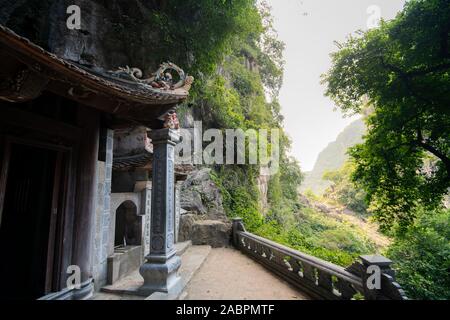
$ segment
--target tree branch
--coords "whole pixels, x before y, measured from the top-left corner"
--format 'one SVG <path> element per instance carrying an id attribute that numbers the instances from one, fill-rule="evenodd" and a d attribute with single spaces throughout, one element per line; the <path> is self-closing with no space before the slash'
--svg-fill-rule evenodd
<path id="1" fill-rule="evenodd" d="M 400 68 L 394 65 L 385 62 L 383 57 L 381 56 L 380 55 L 380 60 L 383 67 L 394 72 L 398 74 L 399 76 L 404 82 L 408 91 L 409 91 L 410 95 L 415 97 L 425 103 L 429 105 L 433 105 L 432 101 L 428 99 L 423 97 L 416 93 L 412 86 L 410 73 L 406 72 Z"/>
<path id="2" fill-rule="evenodd" d="M 424 139 L 422 133 L 420 129 L 418 129 L 417 132 L 417 139 L 415 142 L 415 144 L 436 156 L 438 158 L 443 162 L 447 172 L 447 180 L 450 180 L 450 158 L 447 156 L 442 152 L 436 148 L 432 146 L 429 142 Z"/>

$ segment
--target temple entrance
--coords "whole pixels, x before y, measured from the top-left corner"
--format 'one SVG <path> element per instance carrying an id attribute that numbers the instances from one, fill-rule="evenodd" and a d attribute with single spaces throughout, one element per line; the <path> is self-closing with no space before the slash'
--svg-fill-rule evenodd
<path id="1" fill-rule="evenodd" d="M 57 238 L 57 229 L 62 193 L 59 189 L 63 174 L 62 169 L 63 153 L 59 151 L 28 145 L 16 143 L 10 143 L 5 149 L 4 161 L 2 166 L 7 168 L 7 175 L 1 186 L 4 195 L 3 208 L 0 212 L 0 243 L 2 247 L 2 256 L 0 266 L 2 277 L 0 294 L 2 299 L 35 299 L 43 296 L 53 290 L 56 284 L 55 278 L 58 262 L 58 255 L 55 249 Z"/>
<path id="2" fill-rule="evenodd" d="M 137 208 L 135 204 L 131 201 L 126 201 L 120 205 L 116 211 L 115 237 L 114 246 L 116 247 L 137 246 L 141 246 L 142 230 L 142 217 L 137 215 Z"/>

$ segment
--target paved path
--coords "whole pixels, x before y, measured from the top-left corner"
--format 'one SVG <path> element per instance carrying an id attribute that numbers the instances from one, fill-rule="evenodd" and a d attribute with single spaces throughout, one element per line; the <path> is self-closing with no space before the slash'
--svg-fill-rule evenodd
<path id="1" fill-rule="evenodd" d="M 228 248 L 212 249 L 208 258 L 189 283 L 186 290 L 187 295 L 184 299 L 199 300 L 210 300 L 208 299 L 221 300 L 227 299 L 236 300 L 306 300 L 310 298 L 298 291 L 293 287 L 273 274 L 250 258 L 241 253 L 240 251 Z"/>

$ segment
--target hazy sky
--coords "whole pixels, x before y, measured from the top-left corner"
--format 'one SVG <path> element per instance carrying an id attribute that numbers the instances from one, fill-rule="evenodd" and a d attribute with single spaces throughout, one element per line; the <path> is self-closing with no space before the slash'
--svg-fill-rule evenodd
<path id="1" fill-rule="evenodd" d="M 404 0 L 267 0 L 271 7 L 275 25 L 281 40 L 285 42 L 286 46 L 284 57 L 286 61 L 284 83 L 280 95 L 280 100 L 282 107 L 282 112 L 285 117 L 285 128 L 293 142 L 292 155 L 296 157 L 300 162 L 303 171 L 311 170 L 319 153 L 354 119 L 343 118 L 340 111 L 333 111 L 334 103 L 323 95 L 325 88 L 320 85 L 320 75 L 328 70 L 331 65 L 331 59 L 328 54 L 337 50 L 333 41 L 344 41 L 347 35 L 359 29 L 367 30 L 367 22 L 374 13 L 366 11 L 374 4 L 379 7 L 382 18 L 391 19 L 403 8 Z"/>

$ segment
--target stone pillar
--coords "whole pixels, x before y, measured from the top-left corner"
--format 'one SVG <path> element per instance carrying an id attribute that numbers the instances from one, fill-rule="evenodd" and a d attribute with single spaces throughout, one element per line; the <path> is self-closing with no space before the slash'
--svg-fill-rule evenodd
<path id="1" fill-rule="evenodd" d="M 144 279 L 144 285 L 138 290 L 142 294 L 149 295 L 155 292 L 160 292 L 177 295 L 181 288 L 181 282 L 177 272 L 181 264 L 181 258 L 176 255 L 176 251 L 174 245 L 174 200 L 175 181 L 174 168 L 174 147 L 181 137 L 172 129 L 151 130 L 150 137 L 154 146 L 153 153 L 153 171 L 151 213 L 150 253 L 145 258 L 146 260 L 140 269 L 140 273 Z"/>
<path id="2" fill-rule="evenodd" d="M 404 292 L 395 280 L 395 272 L 391 267 L 392 261 L 380 255 L 363 255 L 365 256 L 360 256 L 362 268 L 361 276 L 363 283 L 364 295 L 366 300 L 406 300 L 407 298 Z M 377 281 L 376 277 L 379 277 L 378 282 L 379 288 L 374 287 Z M 368 286 L 370 281 L 371 287 Z"/>
<path id="3" fill-rule="evenodd" d="M 175 192 L 175 243 L 178 243 L 179 231 L 180 224 L 181 208 L 180 204 L 181 188 L 184 181 L 176 181 Z"/>
<path id="4" fill-rule="evenodd" d="M 99 113 L 93 109 L 80 106 L 78 116 L 79 118 L 78 123 L 83 128 L 78 160 L 76 205 L 75 210 L 72 260 L 72 264 L 78 266 L 81 271 L 81 288 L 74 293 L 75 299 L 82 299 L 87 297 L 91 294 L 93 289 L 92 279 L 92 253 L 94 236 L 95 216 L 95 205 L 97 186 L 97 164 L 99 148 L 100 128 L 100 120 Z"/>
<path id="5" fill-rule="evenodd" d="M 232 219 L 232 244 L 237 248 L 239 247 L 238 238 L 237 232 L 246 232 L 245 226 L 244 226 L 242 218 L 238 217 Z"/>

